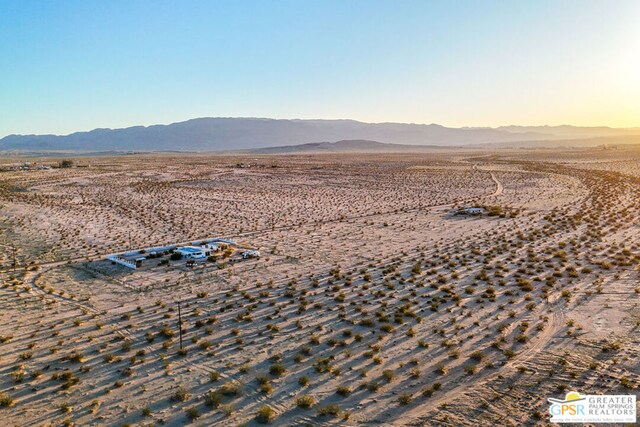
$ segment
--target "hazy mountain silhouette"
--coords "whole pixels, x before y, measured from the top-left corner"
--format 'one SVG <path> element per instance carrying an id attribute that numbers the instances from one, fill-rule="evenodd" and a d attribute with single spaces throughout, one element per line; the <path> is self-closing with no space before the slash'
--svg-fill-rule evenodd
<path id="1" fill-rule="evenodd" d="M 246 152 L 254 154 L 276 154 L 299 153 L 321 153 L 326 152 L 330 153 L 347 152 L 387 153 L 394 152 L 416 152 L 427 151 L 443 147 L 432 145 L 417 145 L 401 144 L 383 143 L 375 141 L 365 140 L 343 140 L 335 142 L 323 142 L 284 146 L 271 147 L 246 150 Z"/>
<path id="2" fill-rule="evenodd" d="M 457 128 L 449 128 L 435 124 L 365 123 L 352 120 L 284 120 L 253 118 L 200 118 L 167 125 L 139 126 L 120 129 L 99 129 L 62 136 L 52 135 L 11 135 L 0 139 L 0 150 L 47 151 L 107 151 L 111 150 L 162 151 L 222 151 L 274 147 L 314 143 L 323 141 L 365 140 L 396 144 L 449 146 L 574 138 L 576 135 L 554 134 L 555 127 Z M 610 129 L 613 135 L 626 130 Z"/>
<path id="3" fill-rule="evenodd" d="M 559 126 L 503 126 L 495 129 L 515 133 L 538 133 L 552 135 L 558 138 L 591 138 L 617 136 L 621 136 L 640 135 L 640 128 L 615 128 L 600 126 L 602 127 L 582 127 L 567 125 Z"/>

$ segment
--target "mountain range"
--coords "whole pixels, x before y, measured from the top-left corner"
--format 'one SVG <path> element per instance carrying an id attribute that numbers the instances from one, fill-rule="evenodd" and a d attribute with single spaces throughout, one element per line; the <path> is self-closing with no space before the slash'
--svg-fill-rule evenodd
<path id="1" fill-rule="evenodd" d="M 0 151 L 200 151 L 223 151 L 279 148 L 274 152 L 283 152 L 282 147 L 299 145 L 336 142 L 353 141 L 364 141 L 385 144 L 397 144 L 411 146 L 456 146 L 518 143 L 536 141 L 551 141 L 629 136 L 640 136 L 640 128 L 579 127 L 571 126 L 506 126 L 495 128 L 452 128 L 435 124 L 367 123 L 351 120 L 319 120 L 247 118 L 200 118 L 166 125 L 138 126 L 118 129 L 98 129 L 66 135 L 10 135 L 0 139 Z M 329 146 L 304 147 L 302 151 L 334 149 Z M 384 152 L 390 147 L 376 147 Z M 357 144 L 350 142 L 353 149 Z M 358 150 L 364 146 L 360 143 Z"/>
<path id="2" fill-rule="evenodd" d="M 329 142 L 310 143 L 286 146 L 281 146 L 253 149 L 240 151 L 253 154 L 280 154 L 303 153 L 333 153 L 348 152 L 385 153 L 430 151 L 434 149 L 443 148 L 435 145 L 415 145 L 384 143 L 367 140 L 340 140 L 342 141 Z"/>

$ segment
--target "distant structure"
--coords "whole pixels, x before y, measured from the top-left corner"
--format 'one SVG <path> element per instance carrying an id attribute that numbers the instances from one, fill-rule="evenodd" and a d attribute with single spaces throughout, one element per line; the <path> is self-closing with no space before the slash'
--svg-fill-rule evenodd
<path id="1" fill-rule="evenodd" d="M 0 167 L 0 171 L 27 171 L 44 170 L 48 170 L 53 169 L 48 165 L 40 165 L 36 163 L 30 163 L 26 161 L 19 165 L 9 165 Z"/>
<path id="2" fill-rule="evenodd" d="M 133 262 L 129 260 L 122 256 L 116 255 L 112 255 L 114 256 L 109 256 L 106 258 L 113 262 L 131 269 L 138 269 L 136 268 L 140 266 L 139 265 L 137 260 L 133 261 Z"/>
<path id="3" fill-rule="evenodd" d="M 251 251 L 246 251 L 241 254 L 243 259 L 256 258 L 260 258 L 260 252 L 256 250 L 249 250 Z"/>
<path id="4" fill-rule="evenodd" d="M 215 252 L 219 250 L 220 249 L 220 245 L 219 243 L 211 242 L 203 245 L 202 244 L 202 248 L 206 250 L 206 251 Z"/>
<path id="5" fill-rule="evenodd" d="M 208 250 L 202 247 L 190 246 L 186 246 L 184 247 L 180 247 L 176 248 L 174 252 L 180 253 L 184 258 L 193 260 L 197 259 L 201 259 L 205 258 L 211 254 L 211 250 Z"/>
<path id="6" fill-rule="evenodd" d="M 195 260 L 205 259 L 213 255 L 222 250 L 232 247 L 238 247 L 237 242 L 229 239 L 215 238 L 202 240 L 198 243 L 194 242 L 184 246 L 171 245 L 147 248 L 114 254 L 105 257 L 112 262 L 134 270 L 141 267 L 146 260 L 160 258 L 170 255 L 172 260 L 186 259 L 189 267 L 196 265 Z M 259 258 L 259 251 L 249 250 L 250 255 L 242 258 Z M 160 260 L 160 265 L 168 265 L 169 259 Z M 216 261 L 212 257 L 211 261 Z"/>
<path id="7" fill-rule="evenodd" d="M 486 212 L 483 208 L 477 207 L 466 207 L 457 211 L 457 214 L 462 215 L 471 215 L 475 216 L 477 215 L 481 215 Z"/>

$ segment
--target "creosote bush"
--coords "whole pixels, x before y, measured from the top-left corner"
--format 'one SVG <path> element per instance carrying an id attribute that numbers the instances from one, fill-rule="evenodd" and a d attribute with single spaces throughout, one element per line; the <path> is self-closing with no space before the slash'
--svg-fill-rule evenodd
<path id="1" fill-rule="evenodd" d="M 265 424 L 272 422 L 276 417 L 276 413 L 274 409 L 267 405 L 262 407 L 257 411 L 256 416 L 256 421 L 260 423 Z"/>
<path id="2" fill-rule="evenodd" d="M 12 397 L 5 393 L 0 393 L 0 407 L 7 407 L 12 406 L 14 401 Z"/>
<path id="3" fill-rule="evenodd" d="M 309 395 L 301 395 L 296 398 L 296 406 L 302 408 L 310 408 L 315 405 L 315 400 L 313 396 Z"/>
<path id="4" fill-rule="evenodd" d="M 175 402 L 183 402 L 189 399 L 190 395 L 188 391 L 185 387 L 181 386 L 173 393 L 172 397 L 171 395 L 171 400 Z"/>
<path id="5" fill-rule="evenodd" d="M 340 407 L 336 404 L 330 404 L 325 406 L 318 408 L 317 413 L 321 416 L 325 416 L 329 415 L 332 416 L 338 416 L 341 410 Z"/>

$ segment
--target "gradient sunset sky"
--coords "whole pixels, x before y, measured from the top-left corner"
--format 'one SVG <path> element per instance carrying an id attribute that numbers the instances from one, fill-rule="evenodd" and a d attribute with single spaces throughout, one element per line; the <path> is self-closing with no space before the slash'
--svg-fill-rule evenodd
<path id="1" fill-rule="evenodd" d="M 65 133 L 102 127 L 120 127 L 174 122 L 197 117 L 348 118 L 371 122 L 439 123 L 446 126 L 553 125 L 563 124 L 640 127 L 640 1 L 505 1 L 357 1 L 276 0 L 266 1 L 46 1 L 6 0 L 0 1 L 0 134 Z"/>

